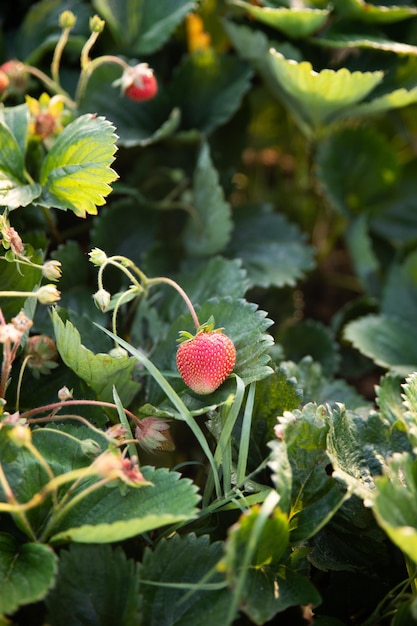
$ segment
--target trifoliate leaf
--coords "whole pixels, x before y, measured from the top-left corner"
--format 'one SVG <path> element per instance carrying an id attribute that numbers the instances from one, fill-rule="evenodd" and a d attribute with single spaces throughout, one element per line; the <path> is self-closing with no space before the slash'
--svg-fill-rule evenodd
<path id="1" fill-rule="evenodd" d="M 110 183 L 116 179 L 117 175 L 110 166 L 114 159 L 116 137 L 112 124 L 104 118 L 86 114 L 78 118 L 67 126 L 59 136 L 43 162 L 40 175 L 40 182 L 43 188 L 38 204 L 48 207 L 54 207 L 65 210 L 70 209 L 79 217 L 97 213 L 97 206 L 105 204 L 105 198 L 111 191 Z"/>

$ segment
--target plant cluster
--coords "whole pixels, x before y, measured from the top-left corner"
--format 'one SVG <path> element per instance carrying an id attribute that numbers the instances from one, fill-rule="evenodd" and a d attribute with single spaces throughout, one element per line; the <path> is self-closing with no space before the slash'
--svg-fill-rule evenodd
<path id="1" fill-rule="evenodd" d="M 416 198 L 417 4 L 409 0 L 390 2 L 358 0 L 66 0 L 16 1 L 1 9 L 0 56 L 0 625 L 201 626 L 264 624 L 336 626 L 407 626 L 417 622 L 417 240 Z"/>

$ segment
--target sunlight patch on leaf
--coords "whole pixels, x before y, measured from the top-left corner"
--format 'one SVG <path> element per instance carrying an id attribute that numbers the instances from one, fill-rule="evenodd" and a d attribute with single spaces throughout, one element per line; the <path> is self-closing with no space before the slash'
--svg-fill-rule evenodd
<path id="1" fill-rule="evenodd" d="M 37 202 L 43 206 L 54 207 L 65 210 L 70 209 L 79 217 L 84 217 L 88 214 L 97 214 L 97 206 L 105 204 L 105 198 L 111 191 L 110 183 L 117 179 L 117 173 L 109 167 L 113 162 L 116 149 L 115 144 L 117 137 L 114 133 L 114 127 L 105 118 L 87 114 L 78 118 L 66 127 L 59 136 L 43 162 L 40 177 L 40 181 L 43 187 L 42 195 Z"/>

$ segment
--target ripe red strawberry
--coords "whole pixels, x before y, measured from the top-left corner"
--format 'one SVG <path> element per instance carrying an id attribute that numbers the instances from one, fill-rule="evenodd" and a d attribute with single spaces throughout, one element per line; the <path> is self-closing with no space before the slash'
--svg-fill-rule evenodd
<path id="1" fill-rule="evenodd" d="M 210 394 L 219 387 L 233 370 L 236 359 L 236 351 L 232 340 L 219 329 L 213 330 L 213 325 L 206 324 L 201 327 L 195 336 L 182 331 L 176 358 L 177 366 L 180 374 L 186 385 L 199 394 Z"/>
<path id="2" fill-rule="evenodd" d="M 137 101 L 143 101 L 151 99 L 156 96 L 158 89 L 158 84 L 152 69 L 146 63 L 142 63 L 135 66 L 126 68 L 120 81 L 122 93 L 132 100 Z"/>

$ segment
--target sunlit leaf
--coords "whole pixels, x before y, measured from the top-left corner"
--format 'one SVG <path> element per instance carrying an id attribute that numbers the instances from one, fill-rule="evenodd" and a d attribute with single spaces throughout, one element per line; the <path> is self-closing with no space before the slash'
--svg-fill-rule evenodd
<path id="1" fill-rule="evenodd" d="M 299 8 L 295 7 L 291 8 L 279 7 L 277 8 L 257 6 L 241 0 L 233 0 L 230 4 L 240 7 L 257 20 L 282 32 L 290 37 L 306 37 L 313 34 L 316 31 L 324 24 L 330 11 L 310 8 Z"/>
<path id="2" fill-rule="evenodd" d="M 409 6 L 401 6 L 393 5 L 387 6 L 383 4 L 378 5 L 364 0 L 333 0 L 333 3 L 338 13 L 343 16 L 360 20 L 379 23 L 390 23 L 413 17 L 417 13 L 417 9 Z"/>
<path id="3" fill-rule="evenodd" d="M 97 206 L 105 204 L 105 198 L 111 191 L 110 183 L 117 179 L 117 174 L 110 167 L 114 159 L 116 137 L 112 124 L 102 117 L 87 114 L 81 116 L 67 126 L 58 137 L 55 143 L 43 161 L 40 176 L 40 182 L 43 186 L 42 195 L 37 202 L 43 206 L 59 208 L 65 210 L 70 209 L 80 217 L 97 213 Z"/>
<path id="4" fill-rule="evenodd" d="M 280 87 L 291 99 L 305 124 L 313 130 L 317 130 L 324 124 L 336 119 L 340 114 L 365 98 L 381 81 L 384 73 L 380 71 L 370 72 L 350 71 L 344 67 L 338 70 L 323 69 L 319 72 L 314 71 L 310 62 L 304 61 L 299 63 L 291 59 L 287 59 L 280 53 L 272 49 L 270 53 L 270 66 Z"/>

